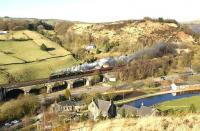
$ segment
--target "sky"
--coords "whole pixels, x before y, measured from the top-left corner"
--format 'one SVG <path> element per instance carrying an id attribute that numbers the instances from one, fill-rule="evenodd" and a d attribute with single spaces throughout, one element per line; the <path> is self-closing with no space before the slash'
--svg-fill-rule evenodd
<path id="1" fill-rule="evenodd" d="M 38 18 L 49 19 L 47 18 L 56 19 L 60 19 L 76 21 L 95 22 L 103 22 L 120 20 L 135 19 L 141 19 L 146 16 L 156 18 L 161 17 L 166 18 L 175 19 L 179 21 L 188 21 L 200 19 L 200 0 L 0 0 L 0 16 L 20 17 L 33 18 Z"/>

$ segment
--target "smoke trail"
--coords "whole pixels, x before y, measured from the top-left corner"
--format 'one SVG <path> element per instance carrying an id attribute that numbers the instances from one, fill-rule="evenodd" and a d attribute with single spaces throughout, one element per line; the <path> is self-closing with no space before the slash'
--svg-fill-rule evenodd
<path id="1" fill-rule="evenodd" d="M 109 57 L 98 60 L 92 63 L 84 63 L 80 65 L 75 66 L 68 68 L 57 71 L 54 73 L 68 73 L 72 72 L 85 71 L 97 68 L 101 68 L 103 65 L 108 64 L 110 66 L 116 66 L 119 62 L 128 63 L 134 60 L 139 59 L 144 57 L 153 58 L 157 57 L 161 57 L 167 54 L 176 54 L 176 50 L 175 49 L 177 48 L 175 44 L 161 43 L 159 43 L 151 47 L 143 49 L 143 50 L 138 51 L 133 54 L 127 56 L 123 55 L 118 57 Z"/>

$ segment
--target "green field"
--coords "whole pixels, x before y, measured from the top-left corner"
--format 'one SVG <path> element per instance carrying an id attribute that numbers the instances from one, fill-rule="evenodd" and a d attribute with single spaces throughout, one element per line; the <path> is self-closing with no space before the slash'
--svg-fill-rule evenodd
<path id="1" fill-rule="evenodd" d="M 9 78 L 8 77 L 7 73 L 10 76 L 14 77 L 16 81 L 27 81 L 36 79 L 45 78 L 49 77 L 50 73 L 54 72 L 56 70 L 68 67 L 78 63 L 77 62 L 73 57 L 70 52 L 61 47 L 60 45 L 48 39 L 40 34 L 36 32 L 25 30 L 23 31 L 17 31 L 9 32 L 8 34 L 4 35 L 0 35 L 0 72 L 1 70 L 0 77 L 0 84 L 7 83 Z M 41 44 L 45 44 L 47 48 L 52 48 L 52 50 L 46 51 L 41 49 Z"/>
<path id="2" fill-rule="evenodd" d="M 58 44 L 46 38 L 40 34 L 36 32 L 26 30 L 26 31 L 23 32 L 28 36 L 29 36 L 30 39 L 33 39 L 33 43 L 34 41 L 39 47 L 43 44 L 44 44 L 49 48 L 53 48 L 56 50 L 49 51 L 47 52 L 53 56 L 61 56 L 70 54 L 72 54 L 63 48 Z"/>
<path id="3" fill-rule="evenodd" d="M 0 35 L 0 41 L 16 40 L 30 40 L 30 38 L 23 32 L 25 31 L 13 31 L 11 32 L 7 33 L 9 34 L 4 35 Z"/>
<path id="4" fill-rule="evenodd" d="M 18 58 L 25 61 L 29 62 L 30 61 L 36 61 L 41 59 L 50 58 L 52 57 L 48 52 L 40 50 L 40 47 L 36 45 L 33 41 L 0 41 L 0 50 L 4 52 L 8 52 L 10 53 L 6 55 L 9 56 L 13 58 Z M 13 63 L 17 63 L 18 62 L 14 60 Z M 1 59 L 3 60 L 0 60 L 0 63 L 5 60 Z M 6 59 L 9 60 L 9 58 Z"/>
<path id="5" fill-rule="evenodd" d="M 0 53 L 0 65 L 2 65 L 14 63 L 23 63 L 24 61 L 10 55 L 5 54 L 1 52 Z M 1 43 L 1 42 L 0 41 L 0 43 Z"/>
<path id="6" fill-rule="evenodd" d="M 71 56 L 67 56 L 58 58 L 54 58 L 39 62 L 36 62 L 24 64 L 17 64 L 6 66 L 6 71 L 16 78 L 17 81 L 25 81 L 37 79 L 43 78 L 47 78 L 50 74 L 52 72 L 59 69 L 65 68 L 71 66 L 76 63 L 76 62 L 72 56 L 70 55 Z"/>
<path id="7" fill-rule="evenodd" d="M 157 108 L 163 111 L 170 109 L 178 109 L 185 110 L 189 109 L 190 105 L 193 104 L 194 104 L 198 112 L 200 112 L 200 96 L 191 96 L 193 97 L 183 98 L 179 99 L 170 101 L 164 102 L 160 104 L 159 104 Z"/>

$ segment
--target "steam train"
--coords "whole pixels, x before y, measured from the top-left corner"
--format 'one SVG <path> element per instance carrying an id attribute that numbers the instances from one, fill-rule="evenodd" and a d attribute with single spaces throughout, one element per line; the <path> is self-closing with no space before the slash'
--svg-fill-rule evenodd
<path id="1" fill-rule="evenodd" d="M 104 73 L 105 72 L 113 70 L 114 67 L 102 67 L 102 68 L 87 70 L 83 71 L 85 70 L 70 71 L 63 71 L 55 72 L 50 75 L 49 79 L 52 79 L 50 80 L 55 79 L 69 77 L 81 75 L 85 75 L 92 74 L 96 72 Z"/>
<path id="2" fill-rule="evenodd" d="M 91 63 L 84 63 L 80 65 L 75 66 L 68 68 L 63 69 L 52 73 L 49 78 L 50 79 L 56 79 L 60 78 L 76 76 L 81 75 L 86 75 L 91 74 L 98 71 L 98 72 L 102 73 L 107 72 L 113 70 L 113 68 L 119 68 L 124 65 L 120 64 L 119 65 L 119 61 L 123 61 L 125 64 L 127 60 L 127 56 L 121 56 L 117 58 L 116 58 L 111 57 L 103 58 Z"/>

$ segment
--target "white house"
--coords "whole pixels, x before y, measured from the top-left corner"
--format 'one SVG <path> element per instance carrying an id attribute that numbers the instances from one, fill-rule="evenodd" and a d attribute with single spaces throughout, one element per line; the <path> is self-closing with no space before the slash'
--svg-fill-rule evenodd
<path id="1" fill-rule="evenodd" d="M 8 33 L 8 31 L 0 31 L 0 35 L 3 35 Z"/>
<path id="2" fill-rule="evenodd" d="M 171 90 L 177 90 L 177 85 L 174 83 L 173 82 L 170 86 Z"/>
<path id="3" fill-rule="evenodd" d="M 191 85 L 183 84 L 177 83 L 179 84 L 172 83 L 170 86 L 171 90 L 179 90 L 187 88 L 191 87 L 189 86 Z"/>

